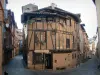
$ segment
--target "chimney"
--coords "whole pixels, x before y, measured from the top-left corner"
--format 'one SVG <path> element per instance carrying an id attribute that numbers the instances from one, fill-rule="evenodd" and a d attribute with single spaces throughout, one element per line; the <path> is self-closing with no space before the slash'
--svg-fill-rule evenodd
<path id="1" fill-rule="evenodd" d="M 38 10 L 38 6 L 33 4 L 28 4 L 24 6 L 22 6 L 22 13 L 27 12 L 33 12 Z"/>
<path id="2" fill-rule="evenodd" d="M 56 9 L 54 8 L 58 6 L 54 3 L 51 3 L 51 4 L 52 9 Z"/>

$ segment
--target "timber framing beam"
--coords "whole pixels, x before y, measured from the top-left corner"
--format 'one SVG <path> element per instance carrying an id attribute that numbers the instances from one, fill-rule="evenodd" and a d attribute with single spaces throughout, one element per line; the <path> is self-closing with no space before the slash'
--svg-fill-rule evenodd
<path id="1" fill-rule="evenodd" d="M 28 31 L 53 31 L 55 30 L 48 29 L 28 29 Z M 59 30 L 58 29 L 57 32 L 61 32 L 71 35 L 73 35 L 73 32 L 70 32 Z M 56 31 L 55 31 L 55 32 L 56 32 Z"/>
<path id="2" fill-rule="evenodd" d="M 61 50 L 63 49 L 57 49 L 55 50 L 50 50 L 51 53 L 70 53 L 76 51 L 78 50 L 70 49 Z"/>

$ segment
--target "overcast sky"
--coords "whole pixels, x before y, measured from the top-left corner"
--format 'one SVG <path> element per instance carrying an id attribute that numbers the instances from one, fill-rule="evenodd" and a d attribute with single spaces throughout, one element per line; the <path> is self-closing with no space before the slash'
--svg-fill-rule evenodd
<path id="1" fill-rule="evenodd" d="M 19 29 L 22 29 L 21 18 L 22 10 L 22 6 L 23 6 L 30 3 L 37 5 L 38 5 L 38 7 L 39 9 L 45 7 L 49 6 L 51 3 L 55 3 L 57 6 L 58 7 L 65 10 L 76 14 L 76 13 L 80 13 L 81 15 L 82 24 L 83 23 L 86 25 L 85 28 L 89 37 L 91 38 L 92 36 L 96 34 L 97 23 L 96 12 L 96 8 L 92 1 L 93 0 L 8 0 L 8 3 L 7 8 L 12 10 L 13 11 L 15 15 L 15 19 L 17 23 Z"/>

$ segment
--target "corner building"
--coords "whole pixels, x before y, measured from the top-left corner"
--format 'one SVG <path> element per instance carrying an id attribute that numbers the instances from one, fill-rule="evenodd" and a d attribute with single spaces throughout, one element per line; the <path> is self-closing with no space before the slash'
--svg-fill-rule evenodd
<path id="1" fill-rule="evenodd" d="M 24 31 L 23 37 L 24 35 L 23 42 L 23 48 L 24 52 L 23 57 L 27 64 L 28 68 L 29 68 L 37 70 L 51 69 L 55 70 L 60 69 L 67 69 L 75 67 L 79 64 L 79 57 L 80 53 L 79 42 L 78 43 L 79 39 L 79 26 L 81 21 L 80 19 L 80 15 L 78 14 L 74 14 L 66 11 L 57 7 L 54 7 L 50 6 L 45 8 L 44 8 L 36 10 L 36 11 L 31 12 L 27 12 L 23 13 L 21 17 L 23 25 L 23 33 Z"/>

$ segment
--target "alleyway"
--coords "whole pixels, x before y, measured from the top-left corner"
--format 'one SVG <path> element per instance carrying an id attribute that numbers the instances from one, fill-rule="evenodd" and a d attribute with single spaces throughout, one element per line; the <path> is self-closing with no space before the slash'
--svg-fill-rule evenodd
<path id="1" fill-rule="evenodd" d="M 52 72 L 48 71 L 50 72 L 47 71 L 35 71 L 29 70 L 24 68 L 22 57 L 20 54 L 19 56 L 17 56 L 10 61 L 5 67 L 4 65 L 4 71 L 7 71 L 8 73 L 8 75 L 100 75 L 100 71 L 96 69 L 98 68 L 96 68 L 97 66 L 96 59 L 95 58 L 91 59 L 85 63 L 80 65 L 80 67 L 77 67 L 77 68 L 70 71 L 69 72 L 67 71 L 66 70 L 61 72 L 62 71 L 58 72 L 60 71 Z"/>

